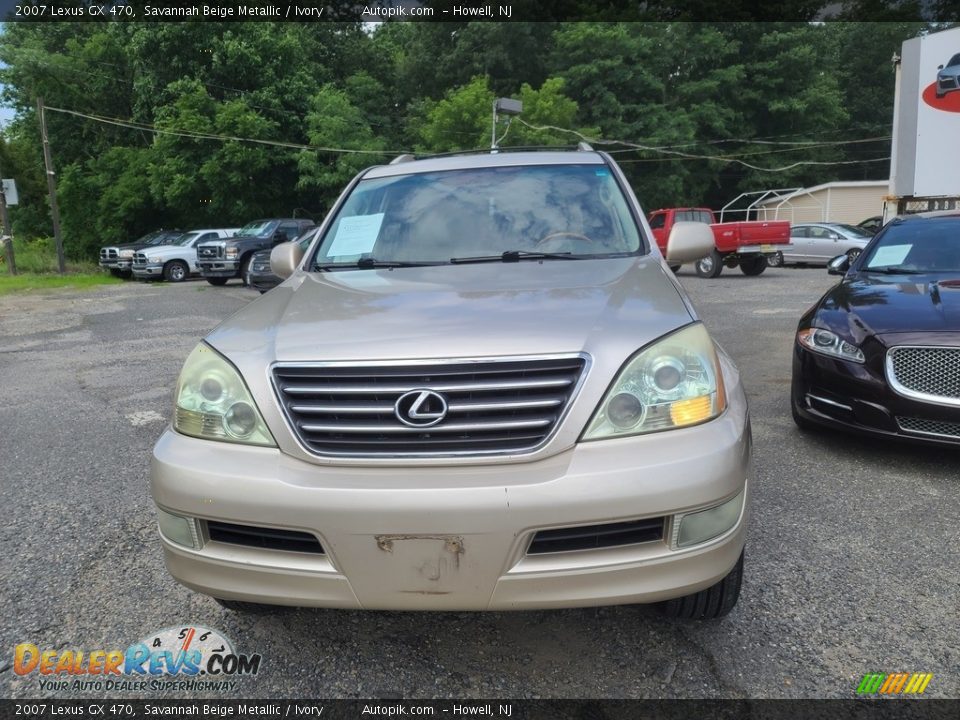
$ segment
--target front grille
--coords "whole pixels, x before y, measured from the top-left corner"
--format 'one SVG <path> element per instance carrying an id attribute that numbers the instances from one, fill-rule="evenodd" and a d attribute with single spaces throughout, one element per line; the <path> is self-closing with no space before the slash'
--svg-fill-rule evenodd
<path id="1" fill-rule="evenodd" d="M 115 248 L 104 248 L 100 250 L 100 260 L 114 260 L 118 258 L 118 250 Z"/>
<path id="2" fill-rule="evenodd" d="M 321 543 L 314 535 L 305 532 L 241 525 L 215 521 L 206 521 L 209 540 L 224 543 L 266 549 L 320 554 L 324 553 Z"/>
<path id="3" fill-rule="evenodd" d="M 888 378 L 894 390 L 900 394 L 912 398 L 953 405 L 960 405 L 960 348 L 903 346 L 893 348 L 888 351 L 886 364 Z"/>
<path id="4" fill-rule="evenodd" d="M 133 262 L 134 267 L 144 267 L 147 265 L 148 261 L 147 257 L 145 253 L 138 252 L 134 255 Z"/>
<path id="5" fill-rule="evenodd" d="M 222 257 L 223 248 L 220 246 L 206 246 L 202 245 L 197 248 L 198 258 L 207 259 L 216 259 Z"/>
<path id="6" fill-rule="evenodd" d="M 311 452 L 320 455 L 375 457 L 500 454 L 531 452 L 544 442 L 552 432 L 565 411 L 585 370 L 586 359 L 580 356 L 557 356 L 530 360 L 458 361 L 369 366 L 336 364 L 309 366 L 277 365 L 273 371 L 274 385 L 296 435 Z M 402 396 L 416 390 L 433 391 L 418 409 L 423 414 L 442 414 L 443 401 L 447 407 L 445 417 L 429 427 L 407 425 L 399 419 L 395 407 Z M 408 395 L 405 402 L 412 403 L 419 395 Z"/>
<path id="7" fill-rule="evenodd" d="M 908 433 L 930 436 L 935 436 L 956 439 L 960 440 L 960 423 L 931 420 L 921 418 L 905 417 L 897 417 L 896 420 L 901 430 Z"/>
<path id="8" fill-rule="evenodd" d="M 528 555 L 614 547 L 658 541 L 663 539 L 664 517 L 596 525 L 572 527 L 541 531 L 536 533 L 527 551 Z"/>

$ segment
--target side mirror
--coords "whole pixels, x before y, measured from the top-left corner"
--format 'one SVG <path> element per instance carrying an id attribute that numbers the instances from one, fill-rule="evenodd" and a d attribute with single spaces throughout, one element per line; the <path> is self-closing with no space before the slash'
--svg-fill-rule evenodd
<path id="1" fill-rule="evenodd" d="M 942 64 L 938 66 L 938 70 L 942 70 L 944 66 L 944 64 L 943 66 Z"/>
<path id="2" fill-rule="evenodd" d="M 828 274 L 833 275 L 845 275 L 850 267 L 850 260 L 848 256 L 844 254 L 835 257 L 830 260 L 827 265 Z"/>
<path id="3" fill-rule="evenodd" d="M 681 221 L 674 224 L 668 237 L 666 249 L 666 259 L 669 265 L 680 265 L 694 262 L 711 254 L 715 247 L 713 231 L 708 224 L 697 222 Z"/>
<path id="4" fill-rule="evenodd" d="M 271 252 L 270 259 L 271 271 L 281 279 L 285 279 L 291 276 L 298 266 L 303 258 L 304 252 L 297 243 L 284 243 L 274 247 Z"/>

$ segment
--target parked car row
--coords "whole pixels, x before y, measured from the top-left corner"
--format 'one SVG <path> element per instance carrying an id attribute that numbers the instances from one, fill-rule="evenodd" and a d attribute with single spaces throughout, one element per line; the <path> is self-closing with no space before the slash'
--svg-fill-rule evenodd
<path id="1" fill-rule="evenodd" d="M 192 275 L 198 275 L 200 270 L 197 260 L 197 251 L 196 247 L 199 243 L 229 237 L 236 233 L 238 229 L 205 229 L 189 231 L 166 245 L 148 247 L 137 251 L 134 255 L 132 270 L 134 277 L 141 279 L 162 279 L 173 282 L 180 282 Z"/>
<path id="2" fill-rule="evenodd" d="M 99 265 L 118 277 L 134 277 L 145 280 L 160 279 L 172 282 L 180 282 L 192 276 L 202 276 L 212 285 L 224 285 L 232 278 L 240 278 L 247 284 L 251 262 L 255 253 L 298 238 L 305 232 L 315 227 L 313 220 L 289 218 L 258 219 L 240 228 L 212 228 L 189 230 L 161 230 L 150 233 L 129 244 L 101 247 Z"/>
<path id="3" fill-rule="evenodd" d="M 183 235 L 183 230 L 159 230 L 147 234 L 130 243 L 113 246 L 107 246 L 100 249 L 99 258 L 99 266 L 107 270 L 116 277 L 131 277 L 133 258 L 137 251 L 147 247 L 167 245 L 175 241 Z"/>

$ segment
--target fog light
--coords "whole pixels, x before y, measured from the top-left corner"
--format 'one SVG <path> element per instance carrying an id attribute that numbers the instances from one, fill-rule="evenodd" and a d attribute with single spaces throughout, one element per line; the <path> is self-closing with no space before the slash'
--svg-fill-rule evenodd
<path id="1" fill-rule="evenodd" d="M 737 496 L 721 505 L 702 511 L 686 514 L 679 517 L 679 530 L 677 534 L 675 543 L 676 547 L 686 547 L 702 543 L 719 536 L 726 532 L 735 525 L 741 513 L 744 494 L 742 490 Z"/>
<path id="2" fill-rule="evenodd" d="M 194 519 L 172 514 L 157 507 L 158 523 L 161 534 L 170 541 L 183 546 L 198 550 L 200 546 Z"/>

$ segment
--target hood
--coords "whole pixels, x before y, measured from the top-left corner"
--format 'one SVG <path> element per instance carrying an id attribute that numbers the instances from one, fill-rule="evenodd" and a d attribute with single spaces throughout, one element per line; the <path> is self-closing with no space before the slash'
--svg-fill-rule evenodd
<path id="1" fill-rule="evenodd" d="M 818 314 L 830 327 L 845 330 L 858 343 L 868 336 L 912 332 L 960 332 L 960 275 L 924 274 L 920 275 L 893 275 L 889 276 L 861 275 L 846 279 L 826 294 L 821 302 Z"/>
<path id="2" fill-rule="evenodd" d="M 585 351 L 619 365 L 636 350 L 694 319 L 658 257 L 647 256 L 612 259 L 503 263 L 307 273 L 299 272 L 280 286 L 248 305 L 213 331 L 206 340 L 240 367 L 241 371 L 261 372 L 271 361 L 352 361 L 534 355 Z"/>
<path id="3" fill-rule="evenodd" d="M 156 255 L 170 256 L 188 254 L 191 252 L 195 252 L 195 248 L 189 247 L 185 247 L 174 245 L 165 245 L 161 246 L 146 246 L 139 249 L 139 251 L 143 252 L 149 256 L 158 256 Z"/>

